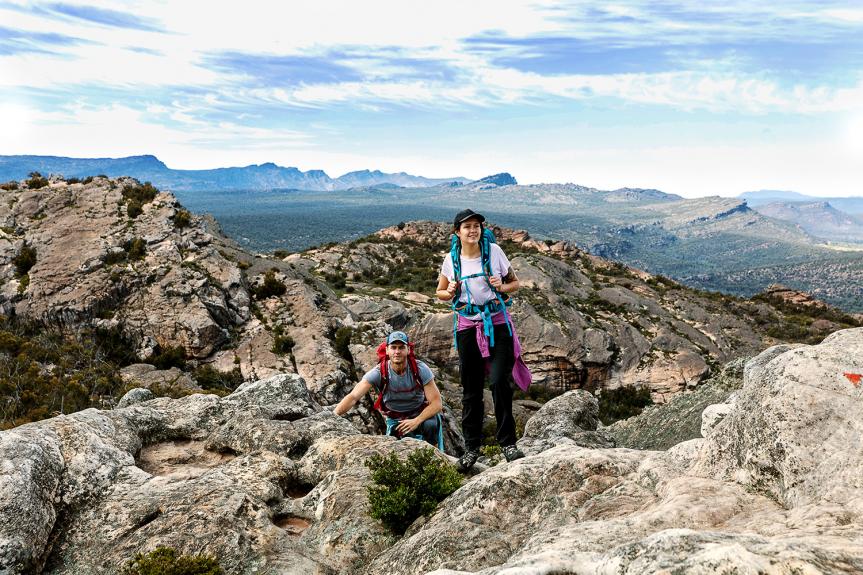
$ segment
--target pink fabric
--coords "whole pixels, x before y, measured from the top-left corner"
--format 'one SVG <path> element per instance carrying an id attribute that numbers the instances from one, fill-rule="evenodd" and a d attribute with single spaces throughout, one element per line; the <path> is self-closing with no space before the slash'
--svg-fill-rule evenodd
<path id="1" fill-rule="evenodd" d="M 520 389 L 526 391 L 532 382 L 532 376 L 528 368 L 521 355 L 521 347 L 514 323 L 510 320 L 510 325 L 512 329 L 513 343 L 513 348 L 515 360 L 512 372 L 513 379 Z M 482 320 L 473 321 L 458 314 L 457 321 L 457 330 L 460 331 L 470 328 L 475 328 L 476 338 L 477 344 L 482 357 L 487 359 L 490 355 L 489 342 L 488 338 L 484 332 Z M 497 325 L 506 324 L 507 320 L 504 313 L 497 313 L 492 316 L 492 324 Z"/>

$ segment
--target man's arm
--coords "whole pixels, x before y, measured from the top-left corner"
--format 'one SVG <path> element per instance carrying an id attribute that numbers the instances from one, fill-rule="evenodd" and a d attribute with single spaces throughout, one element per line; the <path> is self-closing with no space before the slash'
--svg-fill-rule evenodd
<path id="1" fill-rule="evenodd" d="M 442 401 L 440 393 L 435 383 L 433 378 L 424 385 L 424 392 L 429 405 L 418 415 L 414 418 L 404 420 L 399 423 L 396 428 L 401 434 L 411 433 L 421 425 L 424 421 L 433 417 L 442 410 Z"/>
<path id="2" fill-rule="evenodd" d="M 336 406 L 333 411 L 335 414 L 340 416 L 346 413 L 372 389 L 372 384 L 365 379 L 363 379 L 355 385 L 351 392 L 344 397 Z"/>

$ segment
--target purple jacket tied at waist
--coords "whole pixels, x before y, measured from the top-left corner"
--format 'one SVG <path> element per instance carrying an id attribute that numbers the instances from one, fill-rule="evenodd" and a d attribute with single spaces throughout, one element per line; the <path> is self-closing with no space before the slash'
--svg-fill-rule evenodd
<path id="1" fill-rule="evenodd" d="M 513 341 L 514 363 L 512 373 L 513 379 L 520 389 L 526 392 L 532 381 L 532 376 L 521 355 L 521 349 L 520 342 L 513 323 L 510 318 L 510 326 L 512 330 Z M 460 331 L 471 328 L 475 328 L 477 344 L 482 357 L 487 359 L 490 355 L 489 341 L 484 332 L 482 320 L 469 320 L 458 314 L 457 321 L 457 330 Z M 492 325 L 499 325 L 508 323 L 503 311 L 492 316 Z"/>

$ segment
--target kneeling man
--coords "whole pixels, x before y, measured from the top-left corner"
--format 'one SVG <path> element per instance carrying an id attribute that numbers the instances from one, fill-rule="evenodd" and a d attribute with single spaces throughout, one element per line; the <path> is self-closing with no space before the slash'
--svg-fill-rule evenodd
<path id="1" fill-rule="evenodd" d="M 341 416 L 351 409 L 366 394 L 374 388 L 378 397 L 375 406 L 386 418 L 388 435 L 421 437 L 431 444 L 443 450 L 441 421 L 439 415 L 442 408 L 442 401 L 431 370 L 424 362 L 415 359 L 412 343 L 403 331 L 393 331 L 377 351 L 381 362 L 365 374 L 349 394 L 334 407 L 334 414 Z"/>

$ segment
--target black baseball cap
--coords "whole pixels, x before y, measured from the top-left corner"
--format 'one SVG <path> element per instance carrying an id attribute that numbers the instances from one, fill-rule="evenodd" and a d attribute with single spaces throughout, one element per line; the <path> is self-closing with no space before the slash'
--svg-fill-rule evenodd
<path id="1" fill-rule="evenodd" d="M 478 219 L 481 223 L 485 221 L 485 217 L 478 213 L 477 213 L 470 209 L 466 209 L 457 213 L 455 217 L 453 222 L 453 226 L 457 228 L 460 224 L 469 219 L 474 218 Z"/>

